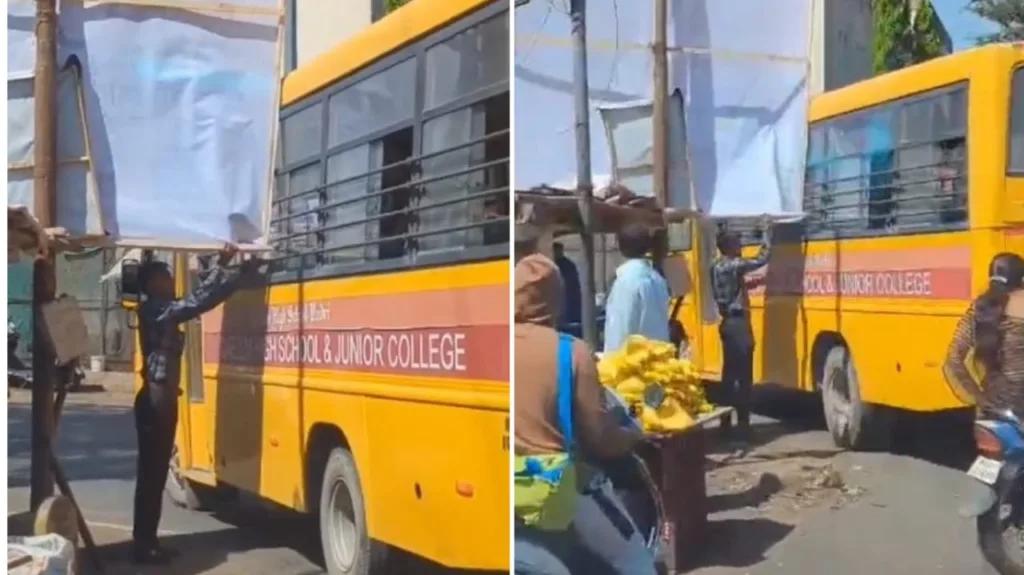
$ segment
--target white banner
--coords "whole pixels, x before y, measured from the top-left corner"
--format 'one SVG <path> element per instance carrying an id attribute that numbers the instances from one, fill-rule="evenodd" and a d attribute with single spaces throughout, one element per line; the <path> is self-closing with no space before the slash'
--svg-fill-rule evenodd
<path id="1" fill-rule="evenodd" d="M 807 86 L 812 0 L 671 0 L 668 26 L 670 88 L 681 92 L 685 105 L 686 135 L 696 206 L 710 217 L 762 215 L 793 216 L 802 213 L 808 95 Z M 559 180 L 575 166 L 573 75 L 571 29 L 565 3 L 533 1 L 516 9 L 515 69 L 516 143 L 516 185 L 519 189 Z M 588 3 L 588 62 L 591 114 L 590 123 L 593 172 L 613 173 L 606 134 L 596 107 L 617 107 L 651 99 L 653 78 L 651 53 L 653 14 L 650 2 L 624 3 Z"/>
<path id="2" fill-rule="evenodd" d="M 169 7 L 71 0 L 63 1 L 59 18 L 58 60 L 61 66 L 76 58 L 81 63 L 85 122 L 99 205 L 91 214 L 84 195 L 79 202 L 58 198 L 58 224 L 77 234 L 103 232 L 123 245 L 210 246 L 223 242 L 261 243 L 267 231 L 280 84 L 280 41 L 281 9 L 279 0 L 235 0 L 231 3 L 168 2 Z M 18 70 L 30 73 L 34 63 L 32 32 L 33 1 L 14 0 L 8 3 L 9 88 Z M 58 138 L 61 143 L 76 138 L 62 121 Z M 31 147 L 30 130 L 22 130 L 20 147 Z M 16 123 L 31 128 L 30 119 L 9 118 L 9 128 Z M 61 117 L 74 100 L 60 99 Z M 18 114 L 31 114 L 32 105 L 20 106 Z M 93 230 L 87 223 L 99 221 L 103 229 Z"/>

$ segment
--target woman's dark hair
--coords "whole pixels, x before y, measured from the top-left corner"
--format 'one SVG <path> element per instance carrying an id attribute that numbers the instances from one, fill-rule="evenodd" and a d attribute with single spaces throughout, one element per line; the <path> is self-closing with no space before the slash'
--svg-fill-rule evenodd
<path id="1" fill-rule="evenodd" d="M 987 290 L 974 301 L 975 322 L 974 331 L 975 357 L 990 373 L 1001 369 L 1001 353 L 1003 334 L 1000 328 L 1011 292 L 1024 287 L 1024 258 L 1014 253 L 1005 252 L 996 255 L 991 262 L 989 268 L 989 285 Z"/>

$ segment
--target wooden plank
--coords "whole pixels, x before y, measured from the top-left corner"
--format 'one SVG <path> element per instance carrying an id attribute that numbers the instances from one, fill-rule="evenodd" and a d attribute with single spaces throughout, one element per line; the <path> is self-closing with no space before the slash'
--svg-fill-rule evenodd
<path id="1" fill-rule="evenodd" d="M 113 247 L 132 248 L 138 248 L 161 251 L 184 252 L 215 252 L 221 250 L 226 242 L 176 242 L 165 240 L 142 238 L 122 238 L 113 242 Z M 261 244 L 235 244 L 240 253 L 263 253 L 273 251 L 272 247 Z"/>
<path id="2" fill-rule="evenodd" d="M 238 15 L 247 15 L 266 16 L 283 18 L 284 12 L 282 7 L 274 8 L 235 4 L 223 2 L 176 2 L 172 0 L 71 0 L 81 4 L 85 7 L 104 5 L 122 5 L 153 8 L 166 8 L 184 10 L 196 12 Z"/>

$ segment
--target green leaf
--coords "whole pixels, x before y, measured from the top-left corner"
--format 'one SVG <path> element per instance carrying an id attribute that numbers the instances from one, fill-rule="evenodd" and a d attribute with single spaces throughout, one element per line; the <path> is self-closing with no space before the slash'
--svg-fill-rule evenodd
<path id="1" fill-rule="evenodd" d="M 874 24 L 874 70 L 876 74 L 895 70 L 943 55 L 945 47 L 938 17 L 929 1 L 921 2 L 919 9 L 912 17 L 910 3 L 906 0 L 873 0 L 872 5 Z"/>
<path id="2" fill-rule="evenodd" d="M 396 10 L 409 2 L 411 0 L 387 0 L 386 7 L 388 14 Z"/>

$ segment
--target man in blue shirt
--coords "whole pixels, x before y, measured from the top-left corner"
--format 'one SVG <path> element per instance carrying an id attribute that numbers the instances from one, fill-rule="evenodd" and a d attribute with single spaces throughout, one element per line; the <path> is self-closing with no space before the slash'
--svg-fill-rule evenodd
<path id="1" fill-rule="evenodd" d="M 565 256 L 563 243 L 553 242 L 553 249 L 554 261 L 562 277 L 564 294 L 563 300 L 564 305 L 560 321 L 562 325 L 570 326 L 581 323 L 581 287 L 578 270 L 573 261 Z"/>
<path id="2" fill-rule="evenodd" d="M 620 252 L 626 260 L 617 270 L 606 304 L 606 319 L 604 335 L 604 352 L 618 350 L 630 335 L 640 335 L 649 339 L 666 342 L 670 342 L 669 325 L 670 292 L 666 281 L 646 257 L 654 245 L 649 228 L 641 224 L 630 224 L 623 228 L 617 237 Z"/>

